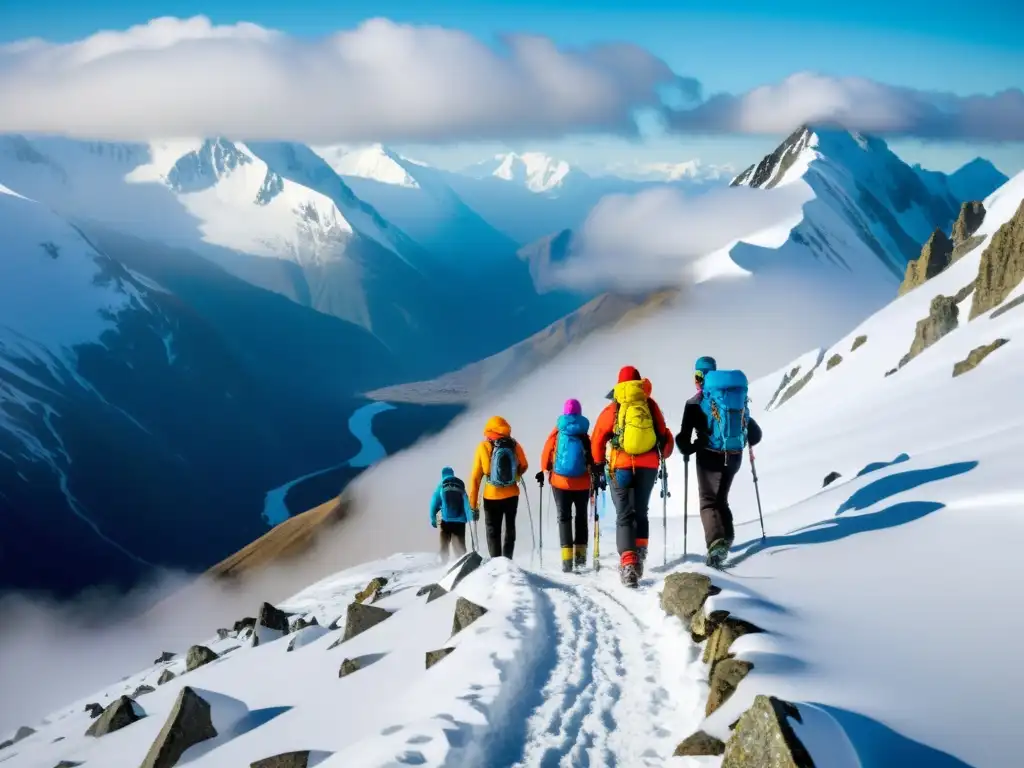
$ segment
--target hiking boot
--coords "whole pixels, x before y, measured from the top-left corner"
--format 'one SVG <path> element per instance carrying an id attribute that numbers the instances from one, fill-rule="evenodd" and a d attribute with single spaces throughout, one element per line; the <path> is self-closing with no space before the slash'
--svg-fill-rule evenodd
<path id="1" fill-rule="evenodd" d="M 620 565 L 620 578 L 623 585 L 630 588 L 637 588 L 639 579 L 636 566 L 632 564 Z"/>
<path id="2" fill-rule="evenodd" d="M 586 567 L 586 562 L 587 552 L 585 547 L 576 547 L 574 553 L 574 563 L 576 568 L 582 568 Z"/>
<path id="3" fill-rule="evenodd" d="M 705 562 L 709 567 L 718 567 L 727 558 L 729 551 L 729 542 L 725 539 L 717 539 L 709 547 Z"/>
<path id="4" fill-rule="evenodd" d="M 648 550 L 646 546 L 641 546 L 636 549 L 637 555 L 637 559 L 636 568 L 639 579 L 643 577 L 645 561 L 646 559 Z"/>
<path id="5" fill-rule="evenodd" d="M 563 559 L 562 562 L 562 573 L 573 573 L 573 561 L 570 559 Z"/>

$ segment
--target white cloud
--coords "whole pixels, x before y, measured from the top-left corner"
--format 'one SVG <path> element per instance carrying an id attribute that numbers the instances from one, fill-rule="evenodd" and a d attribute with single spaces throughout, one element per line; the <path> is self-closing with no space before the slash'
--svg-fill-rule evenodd
<path id="1" fill-rule="evenodd" d="M 509 35 L 495 49 L 463 32 L 437 27 L 414 27 L 379 18 L 316 40 L 302 40 L 250 24 L 215 26 L 202 16 L 186 20 L 163 18 L 124 31 L 100 33 L 68 45 L 31 40 L 0 47 L 0 132 L 40 132 L 119 140 L 225 135 L 255 139 L 287 139 L 319 143 L 375 141 L 387 142 L 558 136 L 573 131 L 634 132 L 633 110 L 660 106 L 659 88 L 678 81 L 667 65 L 639 47 L 626 44 L 601 45 L 569 50 L 539 36 Z"/>
<path id="2" fill-rule="evenodd" d="M 786 134 L 802 124 L 830 124 L 850 130 L 888 136 L 900 136 L 942 140 L 1024 141 L 1024 90 L 1010 89 L 993 94 L 956 95 L 949 93 L 927 92 L 890 85 L 859 77 L 834 77 L 800 71 L 777 83 L 761 86 L 739 95 L 717 94 L 691 109 L 665 111 L 667 119 L 673 129 L 683 132 L 768 134 Z"/>
<path id="3" fill-rule="evenodd" d="M 684 285 L 691 279 L 691 268 L 698 259 L 755 233 L 781 225 L 792 226 L 800 219 L 802 206 L 813 194 L 805 184 L 792 184 L 765 190 L 743 187 L 726 187 L 694 195 L 672 188 L 656 188 L 633 195 L 613 195 L 603 198 L 591 212 L 574 241 L 569 257 L 550 273 L 551 282 L 570 287 L 601 290 L 645 290 Z"/>

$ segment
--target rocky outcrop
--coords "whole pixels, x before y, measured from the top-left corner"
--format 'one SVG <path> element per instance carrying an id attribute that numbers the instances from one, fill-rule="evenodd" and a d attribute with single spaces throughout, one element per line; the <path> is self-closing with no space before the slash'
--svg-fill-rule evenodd
<path id="1" fill-rule="evenodd" d="M 682 741 L 673 752 L 673 756 L 721 756 L 725 750 L 725 744 L 720 740 L 701 731 L 697 731 Z"/>
<path id="2" fill-rule="evenodd" d="M 723 705 L 732 695 L 739 684 L 753 667 L 753 663 L 733 658 L 728 658 L 718 662 L 712 670 L 709 684 L 710 688 L 708 700 L 706 706 L 706 716 L 709 716 Z"/>
<path id="3" fill-rule="evenodd" d="M 941 229 L 936 228 L 922 249 L 920 256 L 916 259 L 908 262 L 904 278 L 898 290 L 898 295 L 902 296 L 943 271 L 951 263 L 954 245 Z"/>
<path id="4" fill-rule="evenodd" d="M 429 669 L 452 653 L 455 649 L 453 646 L 426 652 L 425 657 L 425 668 Z"/>
<path id="5" fill-rule="evenodd" d="M 946 233 L 939 228 L 932 232 L 932 236 L 921 250 L 921 256 L 906 263 L 906 272 L 903 276 L 903 280 L 896 295 L 901 296 L 924 284 L 952 263 L 953 249 L 953 242 L 946 237 Z"/>
<path id="6" fill-rule="evenodd" d="M 799 392 L 809 383 L 813 376 L 814 371 L 813 369 L 789 387 L 783 394 L 776 405 L 776 408 L 781 406 Z"/>
<path id="7" fill-rule="evenodd" d="M 448 577 L 453 571 L 457 571 L 447 590 L 454 591 L 458 584 L 481 565 L 483 561 L 482 556 L 476 551 L 468 553 L 450 569 L 446 577 L 441 581 L 446 581 Z"/>
<path id="8" fill-rule="evenodd" d="M 952 228 L 951 238 L 956 248 L 970 240 L 983 222 L 986 213 L 983 202 L 979 201 L 962 202 L 959 214 Z M 959 257 L 954 254 L 954 260 Z"/>
<path id="9" fill-rule="evenodd" d="M 172 671 L 164 669 L 161 673 L 157 681 L 157 685 L 162 685 L 174 679 L 176 676 Z"/>
<path id="10" fill-rule="evenodd" d="M 711 595 L 718 594 L 721 590 L 713 585 L 710 578 L 702 574 L 684 571 L 670 574 L 665 578 L 663 590 L 661 594 L 661 607 L 667 613 L 677 617 L 682 621 L 685 628 L 689 631 L 694 617 L 703 607 L 706 600 Z"/>
<path id="11" fill-rule="evenodd" d="M 365 588 L 356 594 L 354 599 L 356 603 L 361 603 L 372 602 L 376 595 L 381 590 L 387 585 L 388 581 L 387 577 L 375 577 L 369 582 Z"/>
<path id="12" fill-rule="evenodd" d="M 245 630 L 254 628 L 256 623 L 256 619 L 252 617 L 246 617 L 235 622 L 233 626 L 233 630 L 237 635 Z"/>
<path id="13" fill-rule="evenodd" d="M 151 746 L 140 768 L 172 768 L 187 749 L 203 741 L 217 737 L 218 733 L 213 725 L 209 703 L 188 686 L 184 686 L 179 693 L 164 725 Z"/>
<path id="14" fill-rule="evenodd" d="M 1002 303 L 1024 278 L 1024 201 L 1015 214 L 993 235 L 981 258 L 977 280 L 977 285 L 969 319 L 973 319 Z"/>
<path id="15" fill-rule="evenodd" d="M 83 765 L 85 764 L 81 762 L 75 762 L 66 760 L 62 760 L 53 768 L 76 768 Z"/>
<path id="16" fill-rule="evenodd" d="M 993 311 L 990 316 L 990 319 L 995 319 L 1005 313 L 1019 306 L 1024 303 L 1024 295 L 1022 295 L 1002 305 Z"/>
<path id="17" fill-rule="evenodd" d="M 92 703 L 88 703 L 84 706 L 83 711 L 89 714 L 90 718 L 94 719 L 100 716 L 103 712 L 103 706 L 97 703 L 93 702 Z"/>
<path id="18" fill-rule="evenodd" d="M 974 348 L 964 360 L 959 361 L 954 364 L 952 376 L 957 377 L 976 368 L 978 364 L 990 354 L 997 349 L 1006 344 L 1010 340 L 1003 338 L 999 338 L 991 343 Z"/>
<path id="19" fill-rule="evenodd" d="M 251 763 L 249 768 L 307 768 L 310 754 L 309 750 L 285 753 L 262 759 Z"/>
<path id="20" fill-rule="evenodd" d="M 164 651 L 154 662 L 154 664 L 160 664 L 168 662 L 176 658 L 174 653 Z"/>
<path id="21" fill-rule="evenodd" d="M 463 597 L 459 597 L 455 607 L 453 622 L 452 635 L 453 636 L 470 625 L 478 619 L 487 613 L 487 609 L 472 602 Z"/>
<path id="22" fill-rule="evenodd" d="M 345 677 L 363 668 L 359 660 L 360 659 L 352 659 L 346 658 L 341 663 L 339 670 L 339 678 Z"/>
<path id="23" fill-rule="evenodd" d="M 311 626 L 319 626 L 319 622 L 315 616 L 310 617 L 299 617 L 291 624 L 290 633 L 294 633 Z"/>
<path id="24" fill-rule="evenodd" d="M 190 672 L 219 658 L 218 654 L 205 646 L 199 645 L 193 645 L 188 650 L 186 657 L 186 671 Z"/>
<path id="25" fill-rule="evenodd" d="M 779 385 L 773 395 L 768 402 L 766 406 L 766 410 L 770 410 L 780 395 L 800 371 L 800 366 L 797 365 L 787 373 L 783 375 Z"/>
<path id="26" fill-rule="evenodd" d="M 129 696 L 121 696 L 103 710 L 102 714 L 90 725 L 86 732 L 86 736 L 100 737 L 124 728 L 141 719 L 145 716 L 144 711 Z"/>
<path id="27" fill-rule="evenodd" d="M 841 473 L 834 471 L 832 471 L 825 476 L 822 487 L 826 487 L 836 480 L 841 478 Z"/>
<path id="28" fill-rule="evenodd" d="M 730 649 L 735 640 L 747 634 L 761 633 L 763 630 L 750 622 L 731 616 L 717 621 L 707 641 L 702 659 L 705 664 L 711 665 L 712 669 L 720 662 L 730 657 Z"/>
<path id="29" fill-rule="evenodd" d="M 976 281 L 972 281 L 962 288 L 954 295 L 953 299 L 955 303 L 959 304 L 967 298 L 975 289 L 976 285 Z"/>
<path id="30" fill-rule="evenodd" d="M 884 375 L 884 377 L 888 377 L 894 374 L 898 371 L 898 368 L 894 368 L 887 370 Z"/>
<path id="31" fill-rule="evenodd" d="M 427 595 L 427 599 L 426 602 L 428 603 L 448 593 L 444 588 L 437 584 L 429 584 L 420 588 L 417 592 L 417 596 Z"/>
<path id="32" fill-rule="evenodd" d="M 22 726 L 17 729 L 15 734 L 11 739 L 0 742 L 0 750 L 10 747 L 37 732 L 34 729 L 27 726 Z"/>
<path id="33" fill-rule="evenodd" d="M 814 763 L 808 751 L 796 736 L 790 723 L 790 719 L 802 722 L 799 712 L 792 704 L 773 697 L 758 695 L 753 704 L 740 718 L 725 747 L 722 768 L 814 768 Z"/>
<path id="34" fill-rule="evenodd" d="M 272 605 L 266 602 L 262 604 L 255 626 L 260 626 L 287 634 L 289 630 L 288 614 Z"/>
<path id="35" fill-rule="evenodd" d="M 959 309 L 952 297 L 938 295 L 932 300 L 928 317 L 917 322 L 915 333 L 915 337 L 907 354 L 898 362 L 901 368 L 926 349 L 957 328 L 959 316 Z"/>
<path id="36" fill-rule="evenodd" d="M 390 617 L 393 612 L 374 606 L 353 602 L 348 606 L 343 636 L 339 642 L 344 642 L 370 629 Z"/>
<path id="37" fill-rule="evenodd" d="M 156 690 L 151 686 L 143 684 L 138 686 L 135 691 L 131 694 L 130 698 L 135 699 L 143 695 L 154 692 Z"/>
<path id="38" fill-rule="evenodd" d="M 866 343 L 868 338 L 867 335 L 860 335 L 855 338 L 852 344 L 851 348 L 851 352 L 855 351 L 861 346 Z"/>
<path id="39" fill-rule="evenodd" d="M 831 356 L 827 362 L 826 367 L 826 371 L 830 370 L 840 364 L 843 360 L 842 356 L 837 353 Z"/>

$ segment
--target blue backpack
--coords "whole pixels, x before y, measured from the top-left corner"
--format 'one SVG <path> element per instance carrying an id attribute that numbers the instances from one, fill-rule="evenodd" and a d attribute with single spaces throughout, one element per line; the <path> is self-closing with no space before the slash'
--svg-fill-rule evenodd
<path id="1" fill-rule="evenodd" d="M 708 448 L 715 451 L 730 453 L 742 452 L 747 444 L 747 424 L 749 420 L 748 395 L 748 380 L 741 370 L 717 370 L 708 372 L 704 377 L 701 407 L 708 420 Z"/>
<path id="2" fill-rule="evenodd" d="M 559 417 L 557 424 L 558 433 L 556 441 L 552 471 L 563 477 L 581 477 L 587 474 L 589 470 L 588 461 L 587 433 L 589 429 L 589 420 L 581 415 L 567 414 Z"/>
<path id="3" fill-rule="evenodd" d="M 515 486 L 518 480 L 518 459 L 516 453 L 516 442 L 510 437 L 503 437 L 493 441 L 493 444 L 488 481 L 492 486 L 502 487 Z"/>
<path id="4" fill-rule="evenodd" d="M 462 480 L 456 477 L 447 477 L 440 483 L 441 510 L 442 521 L 450 522 L 459 522 L 468 521 L 468 517 L 465 502 L 465 486 Z"/>

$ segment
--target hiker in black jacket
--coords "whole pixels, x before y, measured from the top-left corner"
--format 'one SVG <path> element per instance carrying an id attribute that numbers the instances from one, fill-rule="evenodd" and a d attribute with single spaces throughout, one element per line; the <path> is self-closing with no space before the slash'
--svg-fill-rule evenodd
<path id="1" fill-rule="evenodd" d="M 735 540 L 733 517 L 728 498 L 732 483 L 743 462 L 743 453 L 725 453 L 711 449 L 708 445 L 709 429 L 708 419 L 701 407 L 704 374 L 718 368 L 713 358 L 701 356 L 695 367 L 695 381 L 698 391 L 685 404 L 680 433 L 675 438 L 677 449 L 686 457 L 696 453 L 695 472 L 698 485 L 701 518 L 709 556 L 722 561 Z M 762 430 L 751 417 L 747 422 L 747 441 L 750 446 L 755 446 L 762 440 Z"/>

